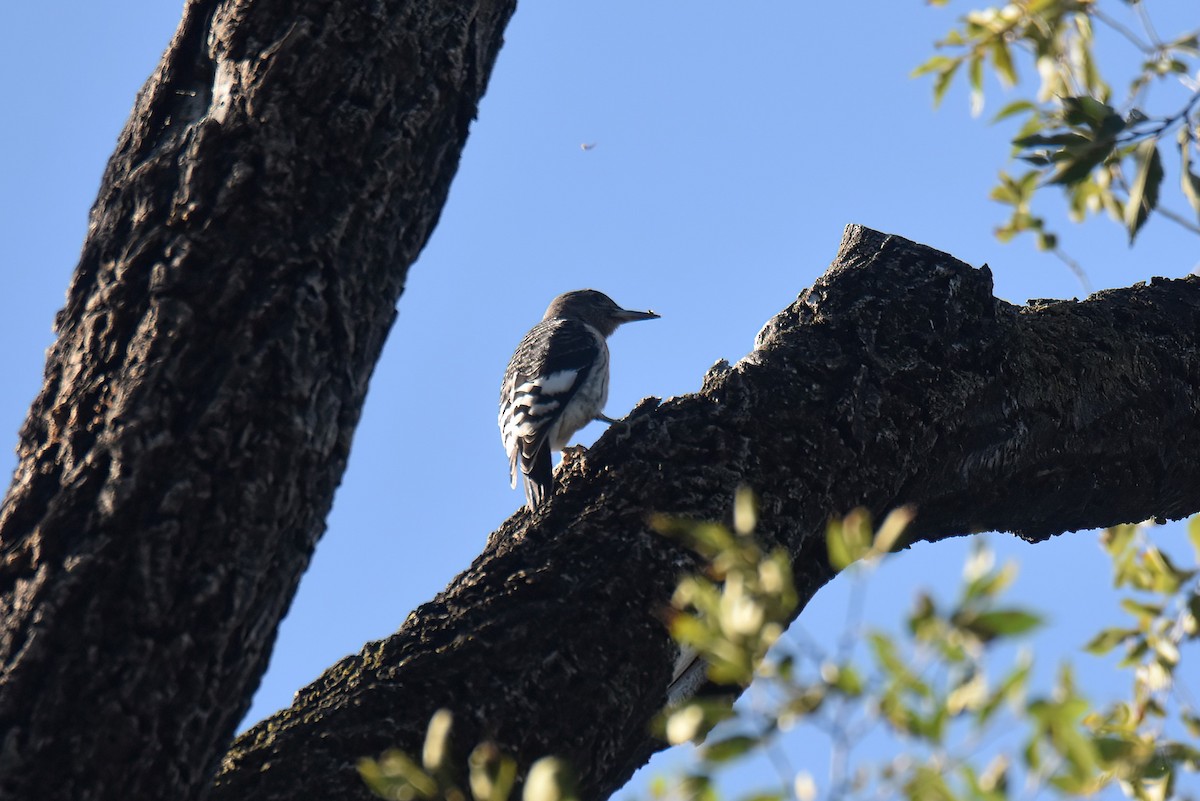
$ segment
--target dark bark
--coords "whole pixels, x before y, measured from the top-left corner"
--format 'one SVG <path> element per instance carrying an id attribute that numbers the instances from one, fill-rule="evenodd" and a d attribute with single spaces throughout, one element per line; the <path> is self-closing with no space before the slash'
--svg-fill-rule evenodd
<path id="1" fill-rule="evenodd" d="M 1158 517 L 1175 519 L 1200 509 L 1200 282 L 1196 277 L 1104 292 L 1086 301 L 1038 302 L 1021 308 L 993 298 L 990 272 L 899 238 L 851 226 L 831 270 L 761 331 L 754 351 L 733 367 L 715 366 L 698 394 L 638 405 L 625 427 L 610 429 L 584 457 L 557 474 L 563 485 L 541 515 L 519 512 L 493 534 L 484 553 L 439 596 L 413 613 L 396 634 L 342 661 L 298 695 L 294 705 L 241 736 L 227 757 L 214 797 L 221 800 L 366 799 L 354 762 L 394 745 L 418 753 L 429 715 L 440 706 L 454 711 L 460 750 L 488 737 L 526 766 L 547 753 L 567 758 L 578 772 L 584 799 L 601 799 L 614 791 L 660 746 L 647 731 L 663 701 L 674 652 L 658 615 L 690 557 L 646 526 L 649 511 L 707 519 L 724 517 L 739 483 L 756 488 L 763 502 L 759 536 L 793 554 L 801 597 L 806 601 L 832 576 L 823 551 L 826 518 L 862 505 L 878 514 L 903 503 L 918 507 L 910 542 L 994 529 L 1039 541 L 1060 532 Z"/>
<path id="2" fill-rule="evenodd" d="M 203 795 L 265 666 L 275 631 L 312 552 L 342 473 L 368 382 L 410 266 L 436 222 L 516 0 L 395 0 L 366 3 L 329 0 L 192 0 L 163 60 L 143 90 L 106 171 L 39 395 L 21 433 L 18 469 L 0 515 L 0 797 L 7 799 L 190 799 Z"/>

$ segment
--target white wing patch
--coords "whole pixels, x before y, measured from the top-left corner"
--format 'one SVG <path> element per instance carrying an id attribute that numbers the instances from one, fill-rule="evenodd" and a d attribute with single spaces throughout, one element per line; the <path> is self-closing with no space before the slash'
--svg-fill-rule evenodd
<path id="1" fill-rule="evenodd" d="M 538 379 L 537 383 L 540 384 L 542 396 L 552 396 L 561 394 L 571 389 L 578 378 L 581 370 L 573 369 L 559 371 Z"/>

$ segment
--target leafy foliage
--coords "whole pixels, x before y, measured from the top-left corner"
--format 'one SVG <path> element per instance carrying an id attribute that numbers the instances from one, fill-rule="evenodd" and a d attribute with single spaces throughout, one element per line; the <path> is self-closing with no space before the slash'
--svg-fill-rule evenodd
<path id="1" fill-rule="evenodd" d="M 359 772 L 370 789 L 379 797 L 391 801 L 505 801 L 510 798 L 517 776 L 517 764 L 490 742 L 480 743 L 467 758 L 466 782 L 454 761 L 450 740 L 452 721 L 450 712 L 442 708 L 431 717 L 420 763 L 405 753 L 395 749 L 387 751 L 378 759 L 363 758 L 358 764 Z M 560 758 L 547 757 L 534 762 L 526 775 L 522 796 L 523 801 L 575 801 L 577 797 L 570 769 Z"/>
<path id="2" fill-rule="evenodd" d="M 753 679 L 755 668 L 782 633 L 798 603 L 790 561 L 782 548 L 765 554 L 751 536 L 757 521 L 756 501 L 748 490 L 741 490 L 735 499 L 734 530 L 715 523 L 695 522 L 659 517 L 652 522 L 660 533 L 680 539 L 708 561 L 707 573 L 686 576 L 679 582 L 673 597 L 670 630 L 677 642 L 701 656 L 707 664 L 709 678 L 721 684 L 745 686 Z M 681 724 L 676 724 L 674 742 L 691 739 L 694 734 L 681 735 Z M 709 711 L 719 716 L 719 707 Z"/>
<path id="3" fill-rule="evenodd" d="M 968 12 L 937 46 L 939 52 L 915 70 L 914 75 L 932 75 L 935 104 L 940 102 L 965 64 L 973 115 L 983 112 L 986 73 L 989 69 L 1004 87 L 1020 86 L 1019 64 L 1031 61 L 1040 80 L 1036 94 L 1008 102 L 995 117 L 995 121 L 1018 117 L 1025 118 L 1013 142 L 1015 156 L 1032 168 L 1015 177 L 1003 171 L 990 197 L 1011 207 L 1010 219 L 996 230 L 1002 242 L 1022 233 L 1034 233 L 1040 248 L 1058 252 L 1058 236 L 1046 228 L 1045 219 L 1031 212 L 1031 202 L 1037 190 L 1056 185 L 1066 193 L 1070 218 L 1078 223 L 1093 213 L 1106 212 L 1125 227 L 1132 242 L 1155 211 L 1200 234 L 1200 177 L 1192 170 L 1200 124 L 1200 31 L 1186 31 L 1166 40 L 1159 36 L 1149 16 L 1148 2 L 1105 3 L 1100 0 L 1016 0 L 1006 5 Z M 1128 88 L 1119 103 L 1098 67 L 1095 27 L 1104 26 L 1135 51 L 1139 65 L 1128 81 Z M 1181 193 L 1194 215 L 1192 220 L 1160 205 L 1160 189 L 1164 179 L 1163 145 L 1176 138 Z M 1165 101 L 1151 98 L 1151 87 L 1164 89 Z M 949 0 L 930 0 L 932 5 L 945 5 Z M 1130 25 L 1122 21 L 1121 16 L 1135 17 Z"/>
<path id="4" fill-rule="evenodd" d="M 691 590 L 679 597 L 692 620 L 679 640 L 730 663 L 754 665 L 754 692 L 766 704 L 741 704 L 734 710 L 704 698 L 665 712 L 664 729 L 673 742 L 709 736 L 699 751 L 699 763 L 673 784 L 659 779 L 650 790 L 655 798 L 719 799 L 718 773 L 741 761 L 768 755 L 780 769 L 776 786 L 740 795 L 742 801 L 880 796 L 953 801 L 1000 801 L 1046 787 L 1067 796 L 1090 795 L 1114 785 L 1140 801 L 1171 798 L 1179 773 L 1200 769 L 1200 751 L 1172 733 L 1200 734 L 1200 713 L 1171 691 L 1184 644 L 1200 635 L 1200 570 L 1180 567 L 1146 539 L 1141 528 L 1130 526 L 1106 531 L 1102 541 L 1113 562 L 1115 586 L 1132 591 L 1121 605 L 1132 617 L 1130 625 L 1101 630 L 1085 647 L 1096 655 L 1124 648 L 1122 667 L 1132 670 L 1131 698 L 1100 709 L 1079 690 L 1070 664 L 1061 665 L 1050 692 L 1037 693 L 1032 685 L 1033 661 L 1027 651 L 1013 648 L 1043 623 L 1039 614 L 1003 601 L 1018 571 L 1014 563 L 999 565 L 981 539 L 964 568 L 957 600 L 944 607 L 926 592 L 918 595 L 897 637 L 882 630 L 848 631 L 835 653 L 814 653 L 776 632 L 782 621 L 767 614 L 756 617 L 777 644 L 760 660 L 762 640 L 744 625 L 732 632 L 720 623 L 724 588 L 705 575 L 705 589 L 717 595 L 690 606 Z M 897 512 L 873 533 L 868 516 L 859 511 L 829 525 L 826 538 L 830 562 L 861 582 L 901 537 L 909 515 Z M 741 525 L 736 533 L 706 523 L 691 525 L 692 541 L 707 559 L 722 566 L 713 575 L 741 574 L 734 595 L 743 597 L 756 553 L 761 565 L 773 562 L 752 543 L 752 532 Z M 833 749 L 830 784 L 820 789 L 809 773 L 790 769 L 779 737 L 797 726 L 811 726 L 831 737 Z M 852 745 L 882 728 L 900 743 L 898 756 L 881 764 L 849 765 Z M 760 584 L 754 586 L 761 609 L 788 609 L 792 596 Z M 1192 520 L 1190 532 L 1200 560 L 1200 520 Z M 726 677 L 723 666 L 709 675 Z"/>
<path id="5" fill-rule="evenodd" d="M 923 801 L 1002 801 L 1048 789 L 1062 796 L 1089 796 L 1115 785 L 1136 801 L 1161 801 L 1175 797 L 1180 774 L 1200 771 L 1200 751 L 1185 739 L 1200 737 L 1200 710 L 1175 688 L 1185 646 L 1200 638 L 1200 567 L 1183 567 L 1148 540 L 1144 527 L 1122 525 L 1101 535 L 1129 622 L 1097 631 L 1082 649 L 1103 659 L 1121 651 L 1119 667 L 1130 671 L 1130 696 L 1100 708 L 1078 688 L 1071 664 L 1062 664 L 1048 693 L 1033 687 L 1034 663 L 1027 649 L 1013 648 L 1043 623 L 1040 614 L 1004 601 L 1018 571 L 1014 563 L 999 564 L 982 538 L 964 566 L 957 598 L 947 605 L 919 592 L 896 635 L 881 629 L 849 629 L 834 652 L 802 648 L 783 633 L 798 604 L 790 564 L 782 551 L 766 552 L 755 542 L 756 502 L 748 491 L 737 496 L 732 530 L 716 523 L 656 520 L 657 528 L 690 544 L 705 560 L 706 570 L 680 579 L 670 627 L 680 644 L 704 656 L 711 677 L 721 683 L 754 684 L 754 695 L 769 702 L 733 707 L 727 698 L 697 698 L 663 712 L 660 731 L 671 742 L 701 741 L 698 765 L 672 782 L 659 778 L 650 789 L 655 799 L 720 800 L 719 772 L 747 760 L 769 754 L 780 772 L 775 786 L 743 793 L 738 801 L 806 801 L 877 796 Z M 420 761 L 396 750 L 359 763 L 360 774 L 376 796 L 397 801 L 508 801 L 517 782 L 518 766 L 489 742 L 472 750 L 464 772 L 453 763 L 450 713 L 442 709 L 431 718 Z M 889 515 L 877 530 L 861 509 L 828 524 L 825 544 L 832 565 L 860 584 L 902 539 L 912 515 L 902 508 Z M 829 783 L 822 789 L 809 772 L 792 770 L 779 738 L 797 726 L 814 726 L 834 742 Z M 523 801 L 572 801 L 577 797 L 568 765 L 550 756 L 533 763 L 524 779 Z M 850 752 L 856 742 L 881 729 L 899 743 L 896 757 L 877 763 L 851 764 Z M 1196 563 L 1200 563 L 1200 516 L 1188 525 Z"/>

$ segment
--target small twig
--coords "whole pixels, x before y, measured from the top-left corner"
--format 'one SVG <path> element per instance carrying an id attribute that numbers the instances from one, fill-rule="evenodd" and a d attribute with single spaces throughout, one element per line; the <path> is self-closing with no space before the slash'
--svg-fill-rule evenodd
<path id="1" fill-rule="evenodd" d="M 1156 50 L 1161 51 L 1163 46 L 1162 42 L 1155 29 L 1144 3 L 1136 3 L 1135 7 L 1145 32 L 1153 44 Z"/>
<path id="2" fill-rule="evenodd" d="M 830 770 L 830 801 L 836 801 L 846 796 L 849 788 L 848 768 L 850 756 L 851 744 L 844 722 L 846 703 L 842 701 L 836 714 L 836 719 L 829 734 L 831 741 Z"/>
<path id="3" fill-rule="evenodd" d="M 800 655 L 811 660 L 819 667 L 823 662 L 828 661 L 828 654 L 821 646 L 797 621 L 788 628 L 786 635 L 788 639 L 794 641 L 794 646 Z"/>
<path id="4" fill-rule="evenodd" d="M 790 798 L 796 799 L 795 786 L 796 773 L 785 751 L 781 747 L 775 738 L 766 744 L 765 751 L 780 777 L 784 790 L 785 795 Z"/>
<path id="5" fill-rule="evenodd" d="M 1116 137 L 1116 143 L 1121 144 L 1127 144 L 1145 138 L 1159 138 L 1178 123 L 1182 122 L 1187 123 L 1192 111 L 1200 101 L 1200 90 L 1197 90 L 1179 112 L 1161 119 L 1157 126 L 1150 130 L 1144 131 L 1131 130 L 1128 134 Z M 1152 119 L 1144 118 L 1131 124 L 1130 129 L 1142 124 L 1152 122 Z"/>
<path id="6" fill-rule="evenodd" d="M 1086 295 L 1090 295 L 1094 291 L 1086 272 L 1082 266 L 1075 260 L 1068 255 L 1060 247 L 1056 247 L 1051 250 L 1054 255 L 1062 261 L 1075 276 L 1079 282 Z"/>
<path id="7" fill-rule="evenodd" d="M 1187 123 L 1192 111 L 1200 100 L 1200 90 L 1197 90 L 1180 111 L 1173 115 L 1164 119 L 1159 128 L 1155 131 L 1155 135 L 1159 136 L 1180 121 Z"/>
<path id="8" fill-rule="evenodd" d="M 866 584 L 860 572 L 855 571 L 852 577 L 852 584 L 847 604 L 846 617 L 837 647 L 837 657 L 840 664 L 847 664 L 852 654 L 855 646 L 860 639 L 859 632 L 865 604 Z"/>
<path id="9" fill-rule="evenodd" d="M 1149 54 L 1154 53 L 1154 48 L 1150 45 L 1145 43 L 1130 29 L 1098 9 L 1092 7 L 1091 12 L 1096 19 L 1107 25 L 1130 41 L 1134 46 L 1144 53 Z"/>
<path id="10" fill-rule="evenodd" d="M 1155 212 L 1176 223 L 1190 232 L 1200 235 L 1200 226 L 1190 221 L 1181 215 L 1169 209 L 1159 206 L 1154 209 Z"/>

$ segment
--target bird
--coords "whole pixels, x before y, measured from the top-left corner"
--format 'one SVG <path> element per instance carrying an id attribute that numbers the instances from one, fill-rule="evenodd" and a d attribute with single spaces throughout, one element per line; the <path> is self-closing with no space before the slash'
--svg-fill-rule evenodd
<path id="1" fill-rule="evenodd" d="M 655 312 L 625 310 L 600 291 L 585 289 L 564 293 L 552 299 L 541 321 L 523 337 L 510 360 L 501 385 L 498 420 L 502 441 L 509 459 L 511 486 L 516 489 L 518 477 L 523 477 L 527 506 L 535 513 L 552 492 L 551 450 L 561 451 L 574 434 L 593 419 L 611 424 L 617 422 L 601 413 L 607 399 L 609 376 L 609 353 L 606 340 L 622 323 L 659 318 Z"/>

